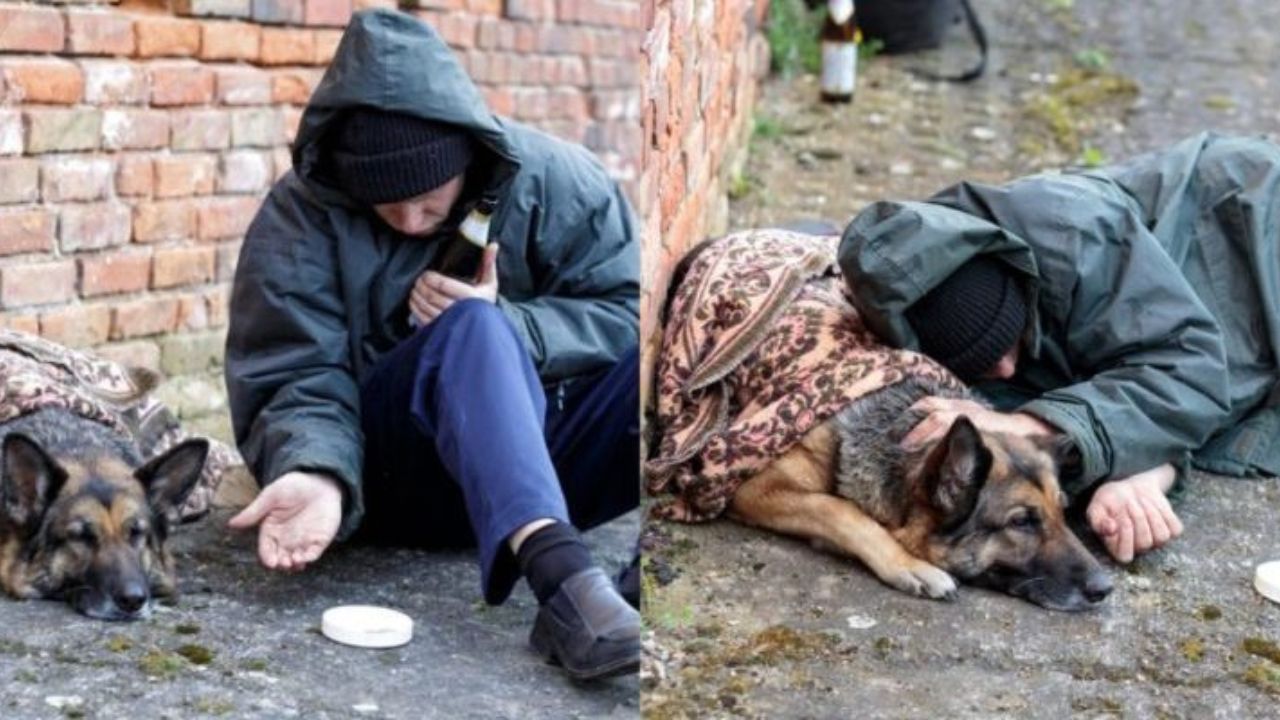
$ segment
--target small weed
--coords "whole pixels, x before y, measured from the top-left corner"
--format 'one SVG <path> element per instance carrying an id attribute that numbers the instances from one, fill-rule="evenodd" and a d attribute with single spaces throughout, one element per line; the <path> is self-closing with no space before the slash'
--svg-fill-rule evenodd
<path id="1" fill-rule="evenodd" d="M 1110 66 L 1110 59 L 1107 53 L 1101 49 L 1093 48 L 1080 51 L 1075 55 L 1075 62 L 1082 67 L 1087 69 L 1100 71 L 1105 70 Z"/>
<path id="2" fill-rule="evenodd" d="M 1102 166 L 1106 163 L 1106 158 L 1104 153 L 1099 149 L 1090 145 L 1086 145 L 1081 155 L 1080 160 L 1081 164 L 1090 168 Z"/>
<path id="3" fill-rule="evenodd" d="M 143 656 L 139 661 L 139 666 L 143 673 L 154 678 L 169 679 L 181 671 L 186 664 L 182 657 L 178 655 L 157 650 L 152 650 Z"/>
<path id="4" fill-rule="evenodd" d="M 1203 659 L 1205 650 L 1203 641 L 1199 638 L 1191 638 L 1181 642 L 1180 649 L 1184 657 L 1191 662 L 1199 662 Z"/>
<path id="5" fill-rule="evenodd" d="M 1267 659 L 1275 663 L 1280 664 L 1280 646 L 1273 642 L 1261 638 L 1253 637 L 1249 637 L 1244 640 L 1242 644 L 1243 650 L 1250 654 Z"/>
<path id="6" fill-rule="evenodd" d="M 115 653 L 122 653 L 128 651 L 133 647 L 133 642 L 127 637 L 120 635 L 114 635 L 107 641 L 105 645 L 108 650 Z"/>
<path id="7" fill-rule="evenodd" d="M 766 27 L 766 38 L 769 44 L 772 70 L 788 78 L 802 72 L 818 73 L 821 66 L 821 50 L 818 38 L 826 10 L 825 6 L 810 10 L 802 0 L 773 0 L 769 6 L 769 15 Z"/>
<path id="8" fill-rule="evenodd" d="M 752 139 L 771 140 L 777 138 L 785 133 L 785 129 L 781 123 L 766 116 L 756 116 L 754 120 Z"/>
<path id="9" fill-rule="evenodd" d="M 184 658 L 191 663 L 197 665 L 207 665 L 212 662 L 215 654 L 211 649 L 200 645 L 192 644 L 185 644 L 176 649 L 176 653 Z"/>
<path id="10" fill-rule="evenodd" d="M 1196 615 L 1200 620 L 1207 621 L 1214 621 L 1222 618 L 1222 611 L 1218 606 L 1210 604 L 1201 606 L 1197 611 Z"/>
<path id="11" fill-rule="evenodd" d="M 195 635 L 201 633 L 201 628 L 199 625 L 192 623 L 182 623 L 174 626 L 174 632 L 179 635 Z"/>

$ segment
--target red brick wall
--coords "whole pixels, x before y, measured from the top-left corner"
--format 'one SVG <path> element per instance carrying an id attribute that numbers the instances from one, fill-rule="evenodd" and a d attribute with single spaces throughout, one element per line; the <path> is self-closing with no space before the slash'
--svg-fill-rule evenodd
<path id="1" fill-rule="evenodd" d="M 689 247 L 707 236 L 722 233 L 727 227 L 727 183 L 746 148 L 759 81 L 768 68 L 767 48 L 761 28 L 769 0 L 643 0 L 649 29 L 642 50 L 641 116 L 644 141 L 639 188 L 644 234 L 641 338 L 644 342 L 642 392 L 647 399 L 652 358 L 660 337 L 656 326 L 673 265 Z"/>
<path id="2" fill-rule="evenodd" d="M 244 231 L 271 182 L 289 168 L 288 142 L 354 8 L 396 5 L 395 0 L 67 0 L 61 3 L 0 1 L 0 325 L 30 331 L 70 345 L 95 347 L 106 356 L 182 374 L 216 364 L 227 319 L 228 288 Z M 638 0 L 413 0 L 401 4 L 438 28 L 482 87 L 495 112 L 528 121 L 597 151 L 615 176 L 634 189 L 640 153 L 637 53 L 643 32 Z"/>

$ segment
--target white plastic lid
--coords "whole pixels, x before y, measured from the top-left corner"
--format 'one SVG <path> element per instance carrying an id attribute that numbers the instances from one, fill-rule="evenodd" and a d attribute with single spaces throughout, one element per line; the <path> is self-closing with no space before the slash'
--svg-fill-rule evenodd
<path id="1" fill-rule="evenodd" d="M 1269 561 L 1258 566 L 1255 573 L 1254 586 L 1259 593 L 1273 602 L 1280 603 L 1280 561 Z"/>
<path id="2" fill-rule="evenodd" d="M 321 631 L 327 637 L 339 643 L 356 647 L 375 648 L 390 648 L 407 644 L 413 637 L 413 620 L 402 612 L 382 607 L 362 605 L 332 607 L 323 613 Z"/>

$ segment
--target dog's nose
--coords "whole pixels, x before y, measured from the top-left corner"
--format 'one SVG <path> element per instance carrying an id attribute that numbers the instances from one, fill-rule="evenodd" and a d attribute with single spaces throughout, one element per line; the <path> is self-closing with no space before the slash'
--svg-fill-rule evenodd
<path id="1" fill-rule="evenodd" d="M 1087 578 L 1083 592 L 1086 599 L 1091 603 L 1098 603 L 1102 601 L 1112 592 L 1113 588 L 1112 582 L 1106 574 L 1100 573 L 1093 573 Z"/>
<path id="2" fill-rule="evenodd" d="M 122 587 L 119 593 L 115 595 L 114 600 L 117 606 L 122 610 L 129 613 L 135 613 L 143 607 L 148 598 L 147 587 L 141 582 L 129 582 Z"/>

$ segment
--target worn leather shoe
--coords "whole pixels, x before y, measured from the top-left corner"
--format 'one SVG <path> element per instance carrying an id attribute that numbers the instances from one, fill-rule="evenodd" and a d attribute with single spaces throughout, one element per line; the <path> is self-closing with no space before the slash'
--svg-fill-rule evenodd
<path id="1" fill-rule="evenodd" d="M 597 566 L 573 574 L 563 581 L 555 594 L 540 606 L 530 637 L 530 642 L 535 651 L 551 661 L 560 664 L 574 680 L 594 680 L 637 672 L 640 664 L 640 615 L 618 593 L 608 576 Z"/>

